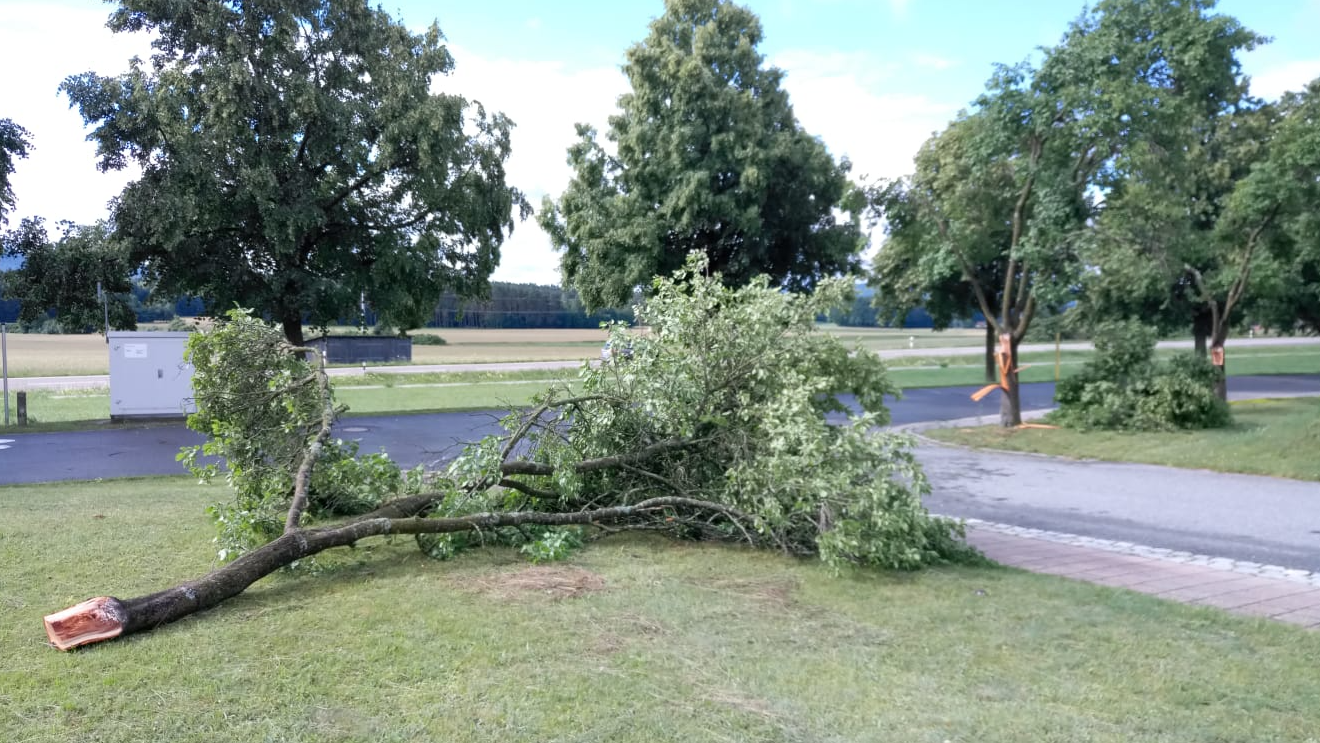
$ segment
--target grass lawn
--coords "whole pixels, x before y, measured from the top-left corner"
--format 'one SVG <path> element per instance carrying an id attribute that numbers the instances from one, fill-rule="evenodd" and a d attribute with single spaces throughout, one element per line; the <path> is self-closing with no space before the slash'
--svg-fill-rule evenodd
<path id="1" fill-rule="evenodd" d="M 448 374 L 374 374 L 332 377 L 337 400 L 349 406 L 348 416 L 393 413 L 498 409 L 529 404 L 533 395 L 546 389 L 551 380 L 563 377 L 573 378 L 574 370 L 532 370 L 513 372 L 468 372 Z M 109 394 L 105 388 L 85 390 L 34 390 L 27 392 L 30 426 L 17 428 L 15 392 L 10 393 L 10 427 L 0 426 L 0 432 L 34 432 L 87 429 L 91 424 L 114 425 L 109 423 Z"/>
<path id="2" fill-rule="evenodd" d="M 0 735 L 4 740 L 339 741 L 957 741 L 1304 741 L 1320 730 L 1319 632 L 1163 602 L 1143 595 L 998 568 L 959 568 L 898 575 L 869 572 L 833 577 L 817 563 L 740 549 L 617 536 L 586 548 L 567 563 L 534 568 L 504 550 L 475 553 L 445 564 L 423 558 L 410 541 L 370 543 L 323 560 L 320 573 L 275 575 L 217 609 L 130 639 L 61 654 L 46 645 L 40 617 L 93 595 L 134 596 L 205 572 L 214 553 L 203 505 L 223 494 L 182 477 L 0 488 L 0 606 Z"/>
<path id="3" fill-rule="evenodd" d="M 1005 429 L 995 426 L 961 429 L 936 429 L 925 432 L 931 438 L 964 445 L 1074 457 L 1208 469 L 1320 481 L 1320 398 L 1296 398 L 1237 402 L 1232 405 L 1234 424 L 1229 428 L 1196 432 L 1138 433 L 1057 429 Z"/>
<path id="4" fill-rule="evenodd" d="M 922 356 L 886 359 L 892 376 L 902 387 L 935 387 L 985 384 L 984 363 L 981 356 Z M 1227 368 L 1230 376 L 1273 374 L 1320 374 L 1320 346 L 1258 346 L 1247 348 L 1230 349 Z M 1019 359 L 1022 369 L 1019 376 L 1023 382 L 1038 382 L 1055 381 L 1056 354 L 1052 352 L 1021 353 Z M 1059 378 L 1065 378 L 1077 373 L 1093 352 L 1064 350 L 1059 356 Z M 1166 357 L 1178 352 L 1169 350 L 1158 350 L 1157 356 Z"/>

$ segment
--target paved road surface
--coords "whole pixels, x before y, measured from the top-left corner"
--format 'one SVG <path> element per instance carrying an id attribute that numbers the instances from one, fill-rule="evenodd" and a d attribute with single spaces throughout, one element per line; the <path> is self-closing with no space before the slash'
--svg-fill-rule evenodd
<path id="1" fill-rule="evenodd" d="M 935 512 L 1002 523 L 1320 572 L 1320 483 L 1134 464 L 1067 460 L 1055 458 L 968 450 L 924 444 L 917 453 L 935 491 L 926 503 Z"/>
<path id="2" fill-rule="evenodd" d="M 7 450 L 0 450 L 0 484 L 182 473 L 174 457 L 180 447 L 200 443 L 203 438 L 178 424 L 140 429 L 117 428 L 89 431 L 4 435 L 13 441 Z M 452 458 L 463 444 L 498 430 L 496 424 L 499 411 L 351 417 L 340 421 L 335 432 L 344 439 L 359 439 L 363 451 L 385 450 L 403 466 L 434 465 Z M 994 398 L 975 403 L 968 398 L 972 387 L 912 389 L 891 407 L 895 424 L 954 419 L 974 415 L 997 416 L 998 402 Z M 1052 402 L 1053 384 L 1023 385 L 1024 409 L 1046 407 Z M 1320 379 L 1313 385 L 1320 390 Z"/>
<path id="3" fill-rule="evenodd" d="M 1041 457 L 977 452 L 927 444 L 918 452 L 934 485 L 929 507 L 940 513 L 1320 571 L 1320 483 L 1134 465 L 1068 461 Z M 179 425 L 130 430 L 121 429 L 44 434 L 9 434 L 0 445 L 0 484 L 181 473 L 173 457 L 180 447 L 202 439 Z M 464 443 L 496 430 L 495 412 L 349 418 L 339 422 L 338 435 L 360 440 L 364 451 L 386 450 L 403 465 L 434 464 L 449 460 Z M 891 407 L 895 424 L 981 416 L 990 423 L 998 416 L 995 398 L 974 404 L 967 396 L 973 388 L 912 389 Z M 1320 376 L 1231 377 L 1230 389 L 1235 399 L 1320 393 Z M 1024 410 L 1049 407 L 1053 384 L 1023 385 Z"/>

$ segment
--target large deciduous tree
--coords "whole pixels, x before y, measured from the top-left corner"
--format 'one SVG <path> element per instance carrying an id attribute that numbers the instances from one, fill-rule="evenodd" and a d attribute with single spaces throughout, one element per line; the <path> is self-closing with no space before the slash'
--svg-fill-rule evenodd
<path id="1" fill-rule="evenodd" d="M 1258 270 L 1266 275 L 1267 286 L 1260 303 L 1265 307 L 1274 306 L 1272 319 L 1292 329 L 1296 324 L 1316 326 L 1320 295 L 1315 279 L 1320 275 L 1320 165 L 1320 78 L 1311 82 L 1303 92 L 1286 95 L 1277 105 L 1278 114 L 1263 157 L 1253 164 L 1248 175 L 1237 183 L 1216 223 L 1213 238 L 1224 256 L 1224 268 L 1215 276 L 1194 275 L 1196 287 L 1213 313 L 1215 324 L 1211 342 L 1221 348 L 1227 335 L 1230 313 L 1236 304 L 1243 301 L 1249 282 Z M 1222 369 L 1218 388 L 1224 393 Z"/>
<path id="2" fill-rule="evenodd" d="M 1158 132 L 1193 124 L 1192 112 L 1208 98 L 1228 96 L 1237 82 L 1235 52 L 1258 40 L 1229 17 L 1208 14 L 1213 2 L 1104 0 L 1073 23 L 1059 45 L 1045 51 L 1040 66 L 1000 67 L 971 111 L 960 116 L 941 137 L 957 135 L 938 177 L 921 186 L 924 218 L 940 236 L 931 247 L 957 260 L 979 306 L 1004 344 L 1001 421 L 1006 426 L 1020 423 L 1016 350 L 1041 305 L 1061 304 L 1075 295 L 1082 276 L 1081 249 L 1102 206 L 1100 198 L 1122 180 L 1126 154 Z M 996 265 L 994 287 L 983 280 L 985 267 Z M 1002 225 L 1007 235 L 994 240 Z"/>
<path id="3" fill-rule="evenodd" d="M 29 132 L 9 119 L 0 119 L 0 226 L 7 224 L 7 215 L 15 205 L 15 198 L 9 178 L 15 171 L 15 160 L 27 157 L 31 145 Z"/>
<path id="4" fill-rule="evenodd" d="M 885 238 L 873 261 L 867 282 L 875 289 L 873 303 L 886 319 L 899 320 L 918 307 L 930 313 L 935 330 L 947 328 L 956 319 L 969 317 L 981 310 L 973 286 L 989 291 L 1002 284 L 995 272 L 1003 268 L 997 259 L 1010 239 L 1007 223 L 998 218 L 1004 207 L 984 200 L 979 206 L 987 210 L 980 214 L 967 212 L 957 219 L 938 213 L 937 200 L 971 175 L 966 170 L 974 163 L 963 150 L 967 132 L 975 122 L 964 122 L 927 141 L 916 155 L 914 174 L 869 188 L 865 194 L 872 220 L 883 221 Z M 995 359 L 996 330 L 993 323 L 986 321 L 986 381 L 996 381 L 997 370 Z M 975 281 L 964 280 L 965 266 L 959 254 L 975 261 L 988 257 L 990 262 L 971 265 Z M 950 249 L 953 240 L 960 243 L 957 250 Z"/>
<path id="5" fill-rule="evenodd" d="M 64 332 L 79 333 L 102 329 L 107 322 L 112 329 L 136 329 L 136 318 L 131 301 L 131 270 L 126 249 L 112 237 L 110 228 L 104 222 L 84 227 L 62 222 L 62 236 L 52 243 L 41 218 L 27 218 L 0 239 L 0 254 L 21 259 L 23 265 L 4 274 L 4 295 L 21 303 L 19 322 L 31 325 L 39 322 L 52 313 Z"/>
<path id="6" fill-rule="evenodd" d="M 61 88 L 91 125 L 102 169 L 117 169 L 136 161 L 143 174 L 117 198 L 112 211 L 117 235 L 132 247 L 133 257 L 163 292 L 201 296 L 212 309 L 249 306 L 279 322 L 290 342 L 301 344 L 304 320 L 320 325 L 354 314 L 362 295 L 386 322 L 406 329 L 422 323 L 446 288 L 473 295 L 483 292 L 515 210 L 529 212 L 522 195 L 504 183 L 511 121 L 459 96 L 431 91 L 437 77 L 448 73 L 454 64 L 436 25 L 419 36 L 363 0 L 122 0 L 107 24 L 116 32 L 154 32 L 151 64 L 137 61 L 119 78 L 88 73 L 68 78 Z"/>
<path id="7" fill-rule="evenodd" d="M 706 255 L 712 268 L 736 286 L 761 273 L 793 291 L 809 287 L 817 277 L 853 270 L 863 238 L 857 222 L 837 219 L 835 210 L 849 190 L 847 162 L 836 163 L 822 143 L 801 129 L 781 83 L 783 72 L 767 66 L 757 48 L 763 37 L 759 20 L 750 10 L 725 0 L 667 0 L 664 14 L 652 22 L 647 38 L 627 51 L 624 71 L 631 85 L 608 124 L 609 152 L 590 126 L 578 125 L 579 141 L 568 150 L 574 176 L 559 200 L 546 199 L 539 219 L 562 256 L 563 278 L 592 310 L 627 303 L 636 287 L 647 287 L 653 275 L 673 272 L 693 249 Z"/>
<path id="8" fill-rule="evenodd" d="M 1086 251 L 1087 263 L 1096 269 L 1087 276 L 1086 307 L 1093 317 L 1138 317 L 1165 330 L 1191 330 L 1201 355 L 1210 347 L 1221 349 L 1233 311 L 1240 307 L 1255 248 L 1216 237 L 1219 222 L 1237 185 L 1264 154 L 1276 113 L 1247 96 L 1247 79 L 1242 75 L 1236 55 L 1265 41 L 1226 15 L 1205 15 L 1213 3 L 1198 3 L 1153 15 L 1143 23 L 1159 33 L 1170 61 L 1140 70 L 1144 84 L 1166 93 L 1158 107 L 1135 119 L 1106 196 L 1106 206 Z"/>

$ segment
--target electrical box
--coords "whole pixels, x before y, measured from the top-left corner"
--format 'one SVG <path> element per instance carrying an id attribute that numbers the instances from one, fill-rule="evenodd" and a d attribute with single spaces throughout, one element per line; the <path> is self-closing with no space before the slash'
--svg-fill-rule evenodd
<path id="1" fill-rule="evenodd" d="M 113 331 L 108 334 L 110 382 L 110 419 L 184 417 L 195 410 L 192 382 L 193 366 L 184 362 L 184 349 L 191 332 L 155 332 Z"/>

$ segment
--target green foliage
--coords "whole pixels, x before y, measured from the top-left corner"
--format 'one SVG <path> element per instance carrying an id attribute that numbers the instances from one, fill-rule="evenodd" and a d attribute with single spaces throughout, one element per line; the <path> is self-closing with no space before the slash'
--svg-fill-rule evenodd
<path id="1" fill-rule="evenodd" d="M 107 25 L 115 32 L 151 32 L 155 51 L 149 64 L 133 59 L 129 71 L 115 78 L 86 73 L 68 78 L 61 87 L 93 130 L 102 169 L 121 169 L 133 161 L 143 172 L 115 201 L 115 231 L 133 246 L 133 258 L 164 293 L 203 296 L 211 309 L 250 306 L 281 323 L 289 341 L 300 344 L 304 318 L 319 326 L 355 313 L 362 295 L 387 324 L 408 329 L 425 323 L 446 287 L 467 295 L 482 294 L 516 210 L 525 217 L 530 210 L 520 192 L 505 185 L 504 165 L 510 153 L 511 121 L 457 95 L 431 92 L 433 81 L 455 65 L 436 25 L 418 34 L 363 0 L 279 2 L 121 0 Z"/>
<path id="2" fill-rule="evenodd" d="M 295 475 L 306 447 L 319 429 L 325 404 L 316 368 L 293 352 L 278 330 L 244 310 L 233 310 L 210 330 L 189 337 L 184 356 L 194 367 L 193 383 L 197 412 L 188 417 L 188 427 L 209 437 L 203 445 L 183 449 L 178 458 L 204 482 L 222 473 L 234 492 L 234 501 L 215 504 L 208 511 L 217 524 L 221 559 L 230 559 L 281 534 L 293 491 Z M 367 512 L 391 495 L 419 491 L 422 484 L 421 471 L 404 472 L 384 454 L 359 455 L 357 443 L 332 440 L 323 448 L 312 472 L 307 518 L 316 519 Z M 220 458 L 221 463 L 202 463 L 201 456 Z"/>
<path id="3" fill-rule="evenodd" d="M 167 330 L 173 332 L 195 332 L 197 328 L 196 324 L 176 316 L 171 319 L 167 326 Z"/>
<path id="4" fill-rule="evenodd" d="M 128 249 L 112 235 L 105 223 L 82 227 L 62 222 L 63 233 L 58 241 L 51 243 L 42 218 L 23 219 L 19 227 L 0 238 L 0 254 L 22 258 L 22 266 L 6 273 L 3 294 L 21 303 L 19 322 L 28 327 L 52 326 L 47 319 L 54 319 L 55 332 L 78 333 L 104 330 L 107 316 L 112 329 L 136 329 L 136 320 L 132 300 Z M 106 295 L 104 307 L 97 291 L 99 283 Z"/>
<path id="5" fill-rule="evenodd" d="M 650 299 L 636 311 L 647 332 L 633 332 L 618 324 L 609 328 L 612 346 L 633 348 L 632 357 L 618 363 L 581 369 L 580 394 L 563 387 L 549 391 L 544 403 L 572 398 L 574 402 L 547 408 L 548 421 L 529 430 L 526 457 L 554 468 L 554 474 L 522 478 L 538 495 L 509 492 L 518 506 L 565 511 L 628 504 L 661 495 L 679 495 L 715 502 L 749 517 L 748 522 L 673 511 L 655 526 L 680 536 L 741 540 L 794 554 L 817 555 L 834 567 L 856 564 L 905 569 L 968 556 L 958 523 L 930 516 L 920 502 L 929 487 L 906 436 L 878 430 L 889 420 L 883 397 L 898 394 L 878 356 L 863 349 L 849 349 L 832 336 L 814 331 L 815 316 L 850 299 L 851 286 L 844 280 L 823 281 L 813 294 L 785 294 L 763 278 L 737 290 L 726 287 L 697 252 L 682 270 L 654 282 Z M 491 437 L 454 462 L 450 474 L 458 482 L 495 477 L 503 438 Z M 576 463 L 633 457 L 648 450 L 652 456 L 579 472 Z M 510 432 L 521 430 L 528 420 L 517 413 L 503 422 Z M 845 407 L 836 396 L 852 395 L 858 409 Z"/>
<path id="6" fill-rule="evenodd" d="M 430 333 L 419 333 L 410 336 L 413 345 L 442 346 L 447 344 L 446 340 L 441 336 Z"/>
<path id="7" fill-rule="evenodd" d="M 1154 329 L 1135 321 L 1110 321 L 1097 326 L 1093 338 L 1097 352 L 1079 374 L 1061 381 L 1056 387 L 1056 399 L 1060 407 L 1050 418 L 1064 426 L 1087 429 L 1140 430 L 1148 431 L 1216 428 L 1230 425 L 1231 419 L 1228 405 L 1214 394 L 1214 382 L 1218 371 L 1204 359 L 1190 354 L 1179 355 L 1161 363 L 1153 359 L 1157 336 Z"/>
<path id="8" fill-rule="evenodd" d="M 877 355 L 815 330 L 815 316 L 852 298 L 848 280 L 827 280 L 810 294 L 784 294 L 764 278 L 740 289 L 728 289 L 697 252 L 682 271 L 654 283 L 652 298 L 638 312 L 648 331 L 635 333 L 618 324 L 609 328 L 612 346 L 633 351 L 613 364 L 583 367 L 578 382 L 557 381 L 531 411 L 516 410 L 502 421 L 508 433 L 471 444 L 450 466 L 446 478 L 433 484 L 424 515 L 445 519 L 495 513 L 579 513 L 630 506 L 659 497 L 671 498 L 663 510 L 648 509 L 605 519 L 621 528 L 657 530 L 679 537 L 740 541 L 797 555 L 816 555 L 835 568 L 856 564 L 907 570 L 948 560 L 973 560 L 976 554 L 961 541 L 961 524 L 928 515 L 920 500 L 929 489 L 908 437 L 879 430 L 889 420 L 884 398 L 898 393 Z M 319 375 L 274 328 L 238 309 L 226 321 L 188 341 L 199 410 L 188 423 L 210 437 L 203 446 L 180 455 L 204 479 L 218 474 L 218 467 L 198 464 L 199 454 L 223 456 L 236 499 L 212 508 L 225 558 L 275 537 L 283 529 L 281 516 L 289 506 L 294 473 L 318 431 L 326 400 Z M 398 494 L 420 492 L 420 472 L 404 474 L 383 455 L 361 457 L 352 446 L 331 441 L 314 464 L 308 518 L 361 513 Z M 582 529 L 535 526 L 531 516 L 515 516 L 509 526 L 471 530 L 416 538 L 423 551 L 442 560 L 472 546 L 497 544 L 515 547 L 534 562 L 560 560 L 585 541 Z"/>
<path id="9" fill-rule="evenodd" d="M 867 191 L 866 198 L 888 221 L 888 240 L 875 260 L 874 284 L 886 311 L 895 312 L 927 302 L 936 317 L 956 316 L 975 303 L 998 334 L 1011 333 L 1015 343 L 1026 336 L 1038 309 L 1059 309 L 1075 299 L 1083 283 L 1102 284 L 1125 301 L 1138 294 L 1141 315 L 1184 276 L 1181 258 L 1171 258 L 1154 271 L 1149 256 L 1133 257 L 1133 239 L 1114 240 L 1129 259 L 1105 260 L 1101 273 L 1081 270 L 1102 263 L 1094 254 L 1096 219 L 1122 201 L 1137 173 L 1157 181 L 1171 198 L 1158 200 L 1160 217 L 1141 220 L 1149 225 L 1200 220 L 1204 188 L 1185 189 L 1187 172 L 1164 166 L 1188 154 L 1195 160 L 1212 134 L 1207 122 L 1238 104 L 1245 89 L 1235 54 L 1261 41 L 1230 17 L 1210 14 L 1213 3 L 1201 0 L 1186 3 L 1102 0 L 1072 23 L 1060 43 L 1044 51 L 1039 65 L 998 66 L 976 104 L 923 146 L 913 176 Z M 1018 422 L 1017 395 L 1009 394 L 1004 424 Z"/>
<path id="10" fill-rule="evenodd" d="M 836 163 L 821 142 L 799 127 L 776 67 L 767 67 L 757 48 L 763 38 L 759 20 L 749 9 L 724 0 L 666 0 L 664 13 L 651 23 L 649 36 L 628 50 L 623 68 L 632 89 L 621 97 L 607 135 L 617 152 L 609 155 L 590 126 L 578 124 L 579 141 L 568 150 L 574 177 L 558 200 L 545 199 L 539 220 L 562 255 L 564 282 L 577 290 L 588 309 L 618 306 L 631 300 L 633 289 L 681 267 L 689 251 L 700 251 L 730 285 L 740 285 L 760 274 L 794 291 L 810 287 L 816 277 L 854 270 L 863 238 L 858 223 L 837 221 L 834 212 L 849 190 L 847 162 Z"/>
<path id="11" fill-rule="evenodd" d="M 15 171 L 15 161 L 27 157 L 31 145 L 29 132 L 9 119 L 0 119 L 0 226 L 7 224 L 7 213 L 13 209 L 16 200 L 10 182 L 10 177 Z"/>
<path id="12" fill-rule="evenodd" d="M 1257 161 L 1228 205 L 1223 236 L 1249 234 L 1254 225 L 1265 225 L 1266 256 L 1257 266 L 1254 280 L 1258 288 L 1251 317 L 1285 332 L 1320 332 L 1320 121 L 1320 78 L 1310 82 L 1302 92 L 1286 94 L 1277 106 L 1278 120 L 1268 146 L 1268 156 Z"/>

